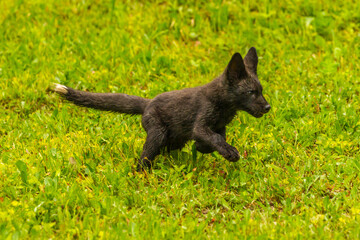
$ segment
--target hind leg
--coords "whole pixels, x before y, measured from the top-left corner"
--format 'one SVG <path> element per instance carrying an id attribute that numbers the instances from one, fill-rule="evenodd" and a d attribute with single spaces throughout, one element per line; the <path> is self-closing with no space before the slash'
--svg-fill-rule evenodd
<path id="1" fill-rule="evenodd" d="M 137 169 L 138 171 L 142 171 L 146 168 L 152 168 L 152 162 L 158 154 L 159 155 L 161 150 L 165 147 L 166 143 L 167 132 L 165 126 L 164 128 L 158 118 L 153 115 L 145 115 L 142 122 L 145 129 L 147 133 L 146 141 L 143 147 L 143 151 L 140 158 L 138 162 Z"/>
<path id="2" fill-rule="evenodd" d="M 164 147 L 165 136 L 161 133 L 157 132 L 151 132 L 153 133 L 148 133 L 148 135 L 145 143 L 143 147 L 143 151 L 137 166 L 137 171 L 142 171 L 146 169 L 144 168 L 151 168 L 152 166 L 152 162 L 155 158 L 156 156 L 160 154 L 160 152 Z"/>

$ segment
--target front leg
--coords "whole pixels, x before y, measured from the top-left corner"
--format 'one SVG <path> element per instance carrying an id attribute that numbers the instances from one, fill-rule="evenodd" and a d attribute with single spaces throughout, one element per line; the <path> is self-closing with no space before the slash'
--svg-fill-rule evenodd
<path id="1" fill-rule="evenodd" d="M 222 127 L 224 128 L 220 129 L 220 131 L 215 131 L 218 133 L 225 139 L 226 142 L 226 127 Z"/>
<path id="2" fill-rule="evenodd" d="M 215 151 L 214 147 L 213 147 L 205 142 L 198 140 L 195 142 L 196 150 L 198 151 L 205 154 L 207 153 L 211 153 Z M 225 139 L 226 142 L 226 128 L 224 127 L 218 131 L 215 132 L 219 134 Z"/>
<path id="3" fill-rule="evenodd" d="M 208 149 L 216 150 L 217 151 L 226 159 L 232 162 L 234 162 L 238 161 L 240 157 L 238 152 L 236 148 L 228 144 L 225 139 L 224 134 L 225 136 L 225 131 L 221 134 L 215 132 L 210 129 L 209 127 L 205 126 L 196 126 L 193 131 L 193 137 L 196 142 L 200 143 L 200 147 L 206 145 Z"/>

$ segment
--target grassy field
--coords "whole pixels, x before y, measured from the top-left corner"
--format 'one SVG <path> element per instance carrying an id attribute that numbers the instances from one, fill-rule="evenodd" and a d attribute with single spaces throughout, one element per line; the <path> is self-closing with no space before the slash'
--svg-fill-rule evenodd
<path id="1" fill-rule="evenodd" d="M 359 117 L 360 111 L 360 4 L 356 1 L 314 1 L 310 0 L 274 1 L 110 1 L 0 0 L 0 239 L 42 238 L 117 239 L 228 239 L 232 238 L 251 239 L 349 239 L 360 238 L 360 156 L 359 151 L 360 129 Z M 244 55 L 251 46 L 256 46 L 259 57 L 258 74 L 267 99 L 272 106 L 271 112 L 259 120 L 242 111 L 228 127 L 228 141 L 239 149 L 242 158 L 236 163 L 229 163 L 217 153 L 205 155 L 195 152 L 192 141 L 183 150 L 157 157 L 155 169 L 149 174 L 134 173 L 135 161 L 140 155 L 146 135 L 140 124 L 140 116 L 129 116 L 80 108 L 68 103 L 49 90 L 52 82 L 64 84 L 77 89 L 101 92 L 120 92 L 151 98 L 162 92 L 205 84 L 221 73 L 235 51 Z"/>

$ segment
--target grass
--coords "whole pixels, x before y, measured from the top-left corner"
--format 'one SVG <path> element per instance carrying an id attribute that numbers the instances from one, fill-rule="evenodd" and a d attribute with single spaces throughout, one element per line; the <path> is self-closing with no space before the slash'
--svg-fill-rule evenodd
<path id="1" fill-rule="evenodd" d="M 350 239 L 360 238 L 360 157 L 359 153 L 360 73 L 360 5 L 355 1 L 234 1 L 88 1 L 2 0 L 0 4 L 0 239 L 47 238 L 114 239 L 133 238 L 138 239 L 229 239 L 233 238 L 260 239 Z M 158 157 L 152 174 L 134 174 L 135 159 L 140 156 L 146 133 L 140 128 L 140 117 L 101 112 L 73 106 L 47 90 L 53 81 L 79 89 L 100 92 L 121 92 L 151 98 L 162 92 L 205 84 L 222 72 L 233 53 L 238 51 L 244 56 L 251 46 L 255 46 L 260 57 L 258 71 L 265 95 L 272 106 L 271 112 L 258 120 L 245 113 L 239 113 L 228 127 L 228 141 L 238 148 L 242 156 L 238 163 L 229 163 L 218 154 L 203 155 L 194 151 L 193 143 L 189 143 L 183 150 Z"/>

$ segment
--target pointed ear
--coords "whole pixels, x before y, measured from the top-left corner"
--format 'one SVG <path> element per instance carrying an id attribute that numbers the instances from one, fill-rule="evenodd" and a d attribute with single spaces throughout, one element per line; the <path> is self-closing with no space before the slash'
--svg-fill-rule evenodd
<path id="1" fill-rule="evenodd" d="M 226 74 L 227 78 L 231 81 L 234 81 L 242 79 L 242 77 L 246 76 L 246 72 L 244 62 L 242 57 L 239 53 L 235 53 L 232 57 L 228 65 L 226 70 Z"/>
<path id="2" fill-rule="evenodd" d="M 257 74 L 257 72 L 258 58 L 256 50 L 254 47 L 251 47 L 244 59 L 244 63 L 245 63 L 247 69 L 252 73 Z"/>

